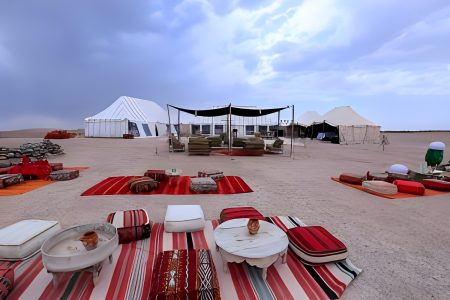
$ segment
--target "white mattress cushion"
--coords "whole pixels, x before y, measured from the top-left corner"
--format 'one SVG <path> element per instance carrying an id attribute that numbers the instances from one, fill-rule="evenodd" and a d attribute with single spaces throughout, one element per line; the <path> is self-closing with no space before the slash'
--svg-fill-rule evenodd
<path id="1" fill-rule="evenodd" d="M 61 229 L 61 227 L 58 221 L 32 220 L 23 220 L 0 230 L 0 259 L 9 260 L 18 260 L 26 258 L 38 251 L 45 240 L 54 235 L 55 232 Z"/>
<path id="2" fill-rule="evenodd" d="M 200 205 L 168 205 L 164 222 L 164 227 L 166 232 L 193 232 L 203 230 L 205 221 L 203 212 Z"/>

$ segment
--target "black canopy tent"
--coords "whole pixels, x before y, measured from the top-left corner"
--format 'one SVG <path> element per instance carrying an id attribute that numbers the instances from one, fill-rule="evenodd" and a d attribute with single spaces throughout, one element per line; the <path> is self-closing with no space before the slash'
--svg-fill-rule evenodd
<path id="1" fill-rule="evenodd" d="M 174 108 L 178 110 L 178 137 L 180 133 L 180 111 L 196 116 L 209 117 L 215 117 L 220 116 L 227 115 L 227 130 L 229 138 L 228 146 L 230 155 L 232 151 L 231 115 L 246 117 L 256 117 L 263 116 L 278 112 L 278 113 L 282 110 L 292 107 L 292 119 L 291 126 L 292 124 L 291 145 L 291 151 L 290 155 L 292 156 L 293 148 L 293 138 L 294 116 L 294 105 L 280 108 L 264 109 L 260 109 L 237 107 L 233 107 L 230 102 L 230 105 L 226 107 L 222 107 L 205 110 L 195 110 L 187 109 L 176 107 L 172 105 L 167 104 L 169 119 L 169 134 L 171 139 L 171 125 L 169 107 Z M 279 116 L 278 118 L 278 127 L 279 125 Z"/>

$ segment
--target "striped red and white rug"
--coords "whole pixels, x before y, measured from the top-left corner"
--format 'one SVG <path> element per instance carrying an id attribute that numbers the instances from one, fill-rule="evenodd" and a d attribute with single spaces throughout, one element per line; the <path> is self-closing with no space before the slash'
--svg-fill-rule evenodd
<path id="1" fill-rule="evenodd" d="M 177 179 L 174 179 L 173 182 L 165 181 L 160 182 L 159 188 L 160 189 L 138 194 L 146 195 L 157 194 L 179 195 L 202 194 L 229 194 L 253 192 L 251 188 L 238 176 L 225 176 L 217 182 L 218 191 L 199 193 L 190 190 L 189 186 L 190 184 L 190 176 L 182 176 Z M 128 180 L 141 177 L 143 176 L 119 176 L 117 177 L 110 177 L 92 187 L 81 194 L 81 196 L 108 195 L 115 195 L 134 194 L 129 189 Z"/>
<path id="2" fill-rule="evenodd" d="M 282 264 L 280 259 L 268 269 L 266 281 L 261 277 L 261 269 L 243 263 L 239 264 L 233 263 L 228 264 L 229 272 L 225 273 L 222 268 L 222 259 L 220 253 L 216 251 L 216 247 L 213 234 L 215 228 L 219 225 L 218 221 L 207 221 L 204 230 L 192 233 L 168 233 L 164 231 L 164 225 L 159 223 L 154 224 L 150 238 L 132 243 L 120 245 L 113 253 L 113 260 L 111 264 L 106 260 L 94 287 L 91 272 L 72 272 L 64 273 L 58 281 L 57 286 L 53 286 L 52 275 L 48 273 L 43 266 L 40 254 L 28 268 L 15 282 L 15 286 L 7 299 L 147 299 L 151 288 L 151 280 L 153 264 L 159 252 L 167 250 L 182 249 L 210 249 L 218 276 L 222 299 L 336 299 L 340 297 L 346 288 L 357 276 L 362 271 L 355 267 L 349 260 L 312 267 L 303 264 L 292 251 L 288 250 L 287 264 Z M 292 227 L 305 225 L 295 217 L 272 217 L 267 219 L 284 230 Z"/>

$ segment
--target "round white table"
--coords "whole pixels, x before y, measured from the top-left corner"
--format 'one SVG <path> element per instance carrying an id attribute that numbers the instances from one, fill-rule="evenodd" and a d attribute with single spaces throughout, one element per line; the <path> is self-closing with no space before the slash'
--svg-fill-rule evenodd
<path id="1" fill-rule="evenodd" d="M 281 255 L 282 259 L 282 263 L 286 263 L 286 257 L 289 241 L 285 233 L 277 226 L 265 221 L 260 221 L 260 228 L 257 234 L 251 235 L 247 227 L 248 219 L 235 219 L 224 222 L 217 227 L 214 232 L 214 236 L 217 247 L 221 254 L 223 262 L 224 271 L 228 273 L 228 262 L 233 262 L 240 263 L 245 261 L 249 264 L 263 269 L 262 276 L 266 280 L 267 272 L 267 268 L 273 264 Z"/>

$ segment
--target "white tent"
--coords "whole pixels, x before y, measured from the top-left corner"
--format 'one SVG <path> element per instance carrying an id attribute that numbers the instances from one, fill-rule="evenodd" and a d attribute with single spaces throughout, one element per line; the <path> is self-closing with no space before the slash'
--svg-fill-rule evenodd
<path id="1" fill-rule="evenodd" d="M 315 111 L 308 111 L 303 114 L 297 119 L 297 123 L 302 126 L 306 127 L 310 125 L 315 122 L 322 122 L 322 115 Z"/>
<path id="2" fill-rule="evenodd" d="M 91 117 L 85 119 L 85 137 L 121 137 L 125 134 L 129 133 L 133 133 L 135 137 L 140 137 L 159 136 L 167 134 L 168 130 L 167 126 L 168 122 L 168 117 L 167 112 L 154 102 L 130 97 L 122 96 L 107 108 L 103 111 Z M 172 132 L 175 132 L 173 127 Z"/>
<path id="3" fill-rule="evenodd" d="M 328 112 L 321 116 L 320 120 L 324 121 L 331 125 L 337 125 L 335 126 L 342 125 L 348 126 L 361 125 L 365 125 L 374 126 L 376 124 L 364 118 L 356 112 L 349 106 L 342 106 L 340 107 L 336 107 Z"/>
<path id="4" fill-rule="evenodd" d="M 315 124 L 325 123 L 338 128 L 339 130 L 339 138 L 340 144 L 345 144 L 380 143 L 380 131 L 381 127 L 363 117 L 357 113 L 349 106 L 341 106 L 333 109 L 321 116 L 320 121 L 316 120 Z"/>

